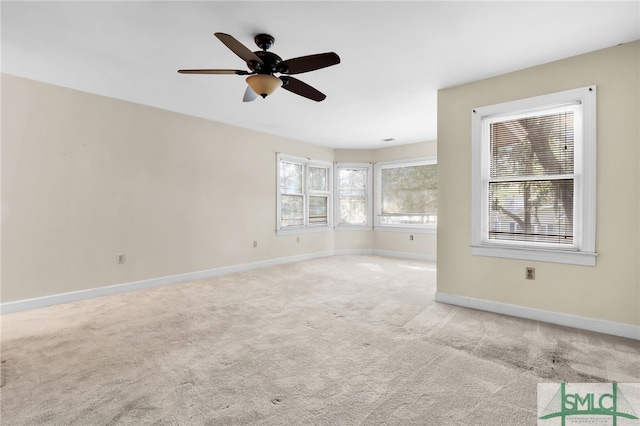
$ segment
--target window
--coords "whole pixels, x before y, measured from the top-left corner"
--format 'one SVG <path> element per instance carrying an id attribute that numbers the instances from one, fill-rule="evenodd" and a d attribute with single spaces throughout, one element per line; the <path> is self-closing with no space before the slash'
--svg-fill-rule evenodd
<path id="1" fill-rule="evenodd" d="M 336 229 L 370 229 L 372 225 L 371 192 L 371 164 L 351 163 L 353 164 L 341 163 L 337 163 L 335 171 L 335 183 L 336 211 L 335 215 L 336 221 Z"/>
<path id="2" fill-rule="evenodd" d="M 595 86 L 507 103 L 478 108 L 473 111 L 473 182 L 472 201 L 473 219 L 472 254 L 589 265 L 595 264 Z"/>
<path id="3" fill-rule="evenodd" d="M 437 221 L 437 166 L 435 157 L 414 160 L 409 162 L 393 162 L 376 164 L 376 229 L 391 228 L 395 229 L 404 228 L 417 232 L 421 230 L 429 232 L 435 232 Z"/>
<path id="4" fill-rule="evenodd" d="M 278 222 L 277 229 L 278 233 L 286 233 L 286 231 L 315 230 L 326 230 L 331 224 L 331 210 L 332 164 L 278 154 L 277 160 L 278 164 Z"/>

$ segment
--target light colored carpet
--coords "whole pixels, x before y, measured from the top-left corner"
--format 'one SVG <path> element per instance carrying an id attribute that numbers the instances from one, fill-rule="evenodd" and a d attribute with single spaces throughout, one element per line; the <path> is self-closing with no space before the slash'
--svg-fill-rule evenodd
<path id="1" fill-rule="evenodd" d="M 434 303 L 436 268 L 429 262 L 370 256 L 335 256 L 17 313 L 2 315 L 2 343 L 1 424 L 6 425 L 113 425 L 118 424 L 193 425 L 536 425 L 536 384 L 540 382 L 640 382 L 640 346 L 636 341 Z"/>

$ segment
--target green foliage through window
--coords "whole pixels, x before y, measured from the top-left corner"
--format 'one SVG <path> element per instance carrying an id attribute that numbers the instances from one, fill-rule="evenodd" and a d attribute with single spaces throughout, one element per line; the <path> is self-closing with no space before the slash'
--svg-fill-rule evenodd
<path id="1" fill-rule="evenodd" d="M 379 223 L 383 225 L 436 225 L 438 204 L 437 164 L 419 164 L 413 165 L 383 166 L 380 171 L 380 200 Z"/>

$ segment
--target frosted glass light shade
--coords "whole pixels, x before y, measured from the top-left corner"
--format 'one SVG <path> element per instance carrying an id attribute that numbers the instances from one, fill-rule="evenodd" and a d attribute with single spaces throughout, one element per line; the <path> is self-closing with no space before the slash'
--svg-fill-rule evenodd
<path id="1" fill-rule="evenodd" d="M 255 93 L 258 94 L 264 98 L 268 95 L 272 94 L 276 89 L 282 85 L 282 80 L 274 76 L 265 74 L 256 74 L 246 78 L 246 81 Z"/>

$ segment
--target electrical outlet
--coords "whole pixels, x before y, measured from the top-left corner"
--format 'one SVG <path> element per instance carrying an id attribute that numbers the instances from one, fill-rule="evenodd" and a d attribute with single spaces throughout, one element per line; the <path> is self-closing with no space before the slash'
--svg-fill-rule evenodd
<path id="1" fill-rule="evenodd" d="M 296 238 L 296 243 L 299 243 L 300 242 L 300 238 L 298 235 Z"/>
<path id="2" fill-rule="evenodd" d="M 253 241 L 253 247 L 256 248 L 257 248 L 258 244 L 258 243 L 257 241 Z"/>
<path id="3" fill-rule="evenodd" d="M 413 241 L 414 240 L 414 236 L 412 235 L 409 236 L 410 241 Z"/>
<path id="4" fill-rule="evenodd" d="M 526 279 L 529 280 L 535 280 L 535 268 L 531 267 L 526 267 Z"/>
<path id="5" fill-rule="evenodd" d="M 124 264 L 126 261 L 126 254 L 122 253 L 120 253 L 116 255 L 116 260 L 118 264 Z"/>

